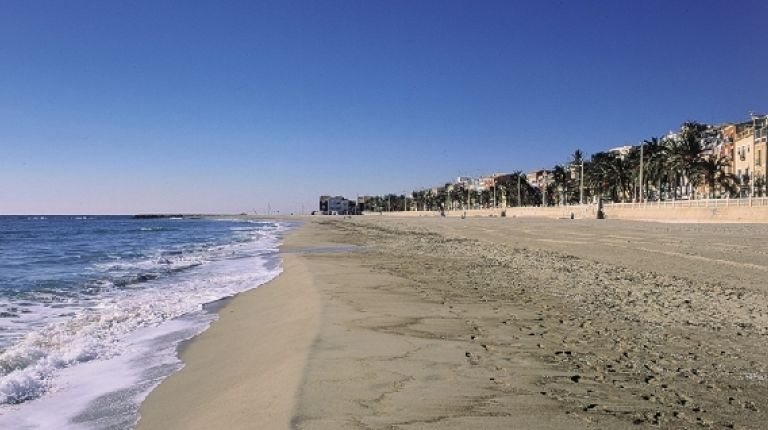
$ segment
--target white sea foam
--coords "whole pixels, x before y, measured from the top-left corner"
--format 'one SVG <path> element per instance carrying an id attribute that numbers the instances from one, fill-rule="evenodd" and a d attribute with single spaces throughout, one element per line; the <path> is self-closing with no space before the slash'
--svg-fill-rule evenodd
<path id="1" fill-rule="evenodd" d="M 135 424 L 137 417 L 136 412 L 140 403 L 152 389 L 168 374 L 182 367 L 176 355 L 176 345 L 179 341 L 188 339 L 204 330 L 213 319 L 212 314 L 199 313 L 171 320 L 158 326 L 140 329 L 123 339 L 125 352 L 109 360 L 94 360 L 60 370 L 51 385 L 49 393 L 43 397 L 16 407 L 7 407 L 7 413 L 0 417 L 0 428 L 33 429 L 129 428 Z"/>
<path id="2" fill-rule="evenodd" d="M 46 315 L 47 324 L 28 332 L 0 355 L 0 428 L 63 428 L 104 427 L 104 422 L 129 424 L 135 421 L 137 404 L 161 379 L 181 366 L 175 352 L 177 343 L 205 329 L 214 316 L 202 311 L 202 305 L 263 284 L 278 274 L 281 270 L 275 259 L 281 226 L 269 231 L 242 231 L 253 240 L 219 247 L 197 255 L 192 263 L 181 258 L 167 262 L 150 259 L 125 264 L 148 269 L 163 265 L 187 269 L 170 277 L 147 280 L 141 288 L 119 288 L 113 285 L 100 292 L 97 298 L 78 302 L 65 312 Z M 98 402 L 118 392 L 124 407 L 118 411 L 109 412 L 116 400 Z M 35 310 L 32 314 L 51 312 L 51 308 Z M 112 267 L 98 270 L 116 270 Z M 224 258 L 233 255 L 240 258 Z"/>
<path id="3" fill-rule="evenodd" d="M 141 226 L 140 231 L 163 231 L 167 229 L 164 227 L 142 227 Z"/>

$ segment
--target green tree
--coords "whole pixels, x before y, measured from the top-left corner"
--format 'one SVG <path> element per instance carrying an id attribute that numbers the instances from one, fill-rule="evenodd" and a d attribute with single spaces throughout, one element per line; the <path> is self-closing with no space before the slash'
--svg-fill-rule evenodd
<path id="1" fill-rule="evenodd" d="M 569 177 L 569 189 L 572 190 L 571 196 L 567 199 L 571 203 L 581 203 L 582 195 L 581 185 L 584 159 L 582 151 L 580 149 L 576 149 L 572 155 L 569 164 L 569 171 L 571 174 Z"/>
<path id="2" fill-rule="evenodd" d="M 667 184 L 667 167 L 666 162 L 669 154 L 667 145 L 660 139 L 656 137 L 644 141 L 643 156 L 644 161 L 643 164 L 643 189 L 645 190 L 646 198 L 651 198 L 652 190 L 655 190 L 656 198 L 663 199 L 663 184 Z"/>
<path id="3" fill-rule="evenodd" d="M 585 180 L 593 190 L 593 194 L 599 197 L 603 198 L 607 197 L 614 202 L 626 202 L 630 193 L 632 174 L 632 166 L 630 158 L 622 155 L 610 152 L 599 152 L 592 155 L 589 165 L 585 165 Z"/>
<path id="4" fill-rule="evenodd" d="M 724 189 L 729 194 L 733 188 L 734 179 L 732 175 L 725 171 L 729 165 L 729 161 L 726 157 L 711 156 L 702 160 L 699 165 L 699 171 L 703 179 L 708 186 L 709 198 L 716 198 L 716 190 L 719 190 L 719 194 L 722 195 Z"/>
<path id="5" fill-rule="evenodd" d="M 702 139 L 706 126 L 696 122 L 687 122 L 683 124 L 681 136 L 678 140 L 676 147 L 676 156 L 679 161 L 679 167 L 682 175 L 685 180 L 686 195 L 694 197 L 695 186 L 698 185 L 698 180 L 701 176 L 701 168 L 703 160 L 704 150 Z"/>
<path id="6" fill-rule="evenodd" d="M 567 201 L 566 196 L 568 193 L 568 186 L 570 182 L 570 171 L 565 166 L 557 165 L 553 169 L 551 175 L 552 182 L 551 184 L 552 200 L 556 205 L 565 204 Z M 548 188 L 548 194 L 550 194 L 550 190 Z"/>

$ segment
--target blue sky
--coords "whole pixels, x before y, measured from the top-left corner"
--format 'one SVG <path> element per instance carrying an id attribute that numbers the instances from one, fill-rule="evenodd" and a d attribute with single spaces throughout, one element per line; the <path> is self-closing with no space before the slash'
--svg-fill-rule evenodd
<path id="1" fill-rule="evenodd" d="M 263 212 L 268 204 L 284 213 L 315 208 L 318 194 L 356 195 L 403 191 L 444 182 L 456 176 L 532 169 L 565 162 L 577 147 L 589 153 L 659 135 L 687 120 L 718 122 L 746 120 L 749 111 L 768 112 L 766 33 L 768 3 L 712 1 L 579 2 L 513 1 L 273 1 L 187 1 L 7 1 L 0 2 L 0 213 Z"/>

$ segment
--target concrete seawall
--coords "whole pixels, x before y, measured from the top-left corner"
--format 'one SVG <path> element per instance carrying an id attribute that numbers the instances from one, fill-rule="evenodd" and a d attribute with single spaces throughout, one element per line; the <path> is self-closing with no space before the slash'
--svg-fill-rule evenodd
<path id="1" fill-rule="evenodd" d="M 506 216 L 511 218 L 518 217 L 527 217 L 550 218 L 554 219 L 561 218 L 570 218 L 570 213 L 574 212 L 574 218 L 586 218 L 596 216 L 595 208 L 585 205 L 583 206 L 555 207 L 528 207 L 506 208 Z M 444 212 L 447 217 L 459 217 L 466 214 L 469 217 L 500 217 L 503 210 L 501 207 L 496 209 L 490 208 L 488 209 L 456 210 Z M 366 213 L 366 215 L 380 216 L 417 217 L 440 217 L 439 211 L 395 211 L 393 212 L 380 212 Z"/>
<path id="2" fill-rule="evenodd" d="M 665 222 L 747 222 L 768 223 L 768 206 L 694 207 L 680 207 L 648 205 L 606 205 L 604 211 L 607 219 L 635 220 Z M 540 218 L 563 219 L 571 218 L 571 213 L 575 219 L 596 219 L 597 206 L 593 205 L 575 205 L 573 206 L 545 207 L 526 207 L 506 208 L 506 217 L 511 218 L 533 217 Z M 485 209 L 445 211 L 446 217 L 459 217 L 465 214 L 469 217 L 500 217 L 502 213 L 502 208 L 494 209 Z M 399 212 L 365 213 L 370 216 L 427 217 L 439 217 L 440 213 L 436 211 L 397 211 Z"/>

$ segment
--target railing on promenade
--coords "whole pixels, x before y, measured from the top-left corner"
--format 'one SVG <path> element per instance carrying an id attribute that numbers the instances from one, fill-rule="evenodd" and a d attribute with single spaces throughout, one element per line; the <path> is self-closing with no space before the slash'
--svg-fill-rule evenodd
<path id="1" fill-rule="evenodd" d="M 658 201 L 648 201 L 641 203 L 625 203 L 603 202 L 604 208 L 629 209 L 656 208 L 715 208 L 738 207 L 763 207 L 768 208 L 768 197 L 756 197 L 752 198 L 716 199 L 699 199 L 689 200 L 685 199 Z M 446 209 L 444 213 L 455 216 L 465 213 L 469 215 L 493 213 L 499 216 L 502 210 L 513 213 L 519 213 L 549 211 L 562 211 L 562 216 L 568 216 L 572 211 L 577 216 L 597 211 L 597 204 L 593 203 L 584 204 L 541 206 L 522 206 L 477 208 L 467 209 L 458 208 L 454 209 Z M 438 209 L 424 209 L 414 210 L 410 209 L 406 212 L 390 212 L 394 214 L 409 214 L 413 215 L 440 214 Z M 369 215 L 390 213 L 386 211 L 365 211 Z"/>
<path id="2" fill-rule="evenodd" d="M 604 207 L 623 208 L 657 208 L 661 207 L 680 208 L 714 208 L 737 207 L 768 207 L 768 197 L 754 197 L 752 198 L 718 199 L 671 200 L 661 201 L 649 201 L 641 203 L 622 203 L 604 202 Z"/>
<path id="3" fill-rule="evenodd" d="M 456 217 L 464 215 L 473 217 L 480 216 L 507 216 L 511 217 L 520 216 L 532 216 L 561 217 L 566 218 L 572 215 L 580 218 L 593 216 L 597 206 L 596 204 L 576 204 L 574 205 L 530 206 L 505 206 L 474 208 L 453 208 L 444 210 L 445 215 L 451 217 Z M 404 215 L 419 216 L 423 215 L 432 216 L 439 216 L 442 211 L 435 209 L 420 209 L 416 210 L 389 212 L 367 211 L 363 214 L 372 215 Z"/>

